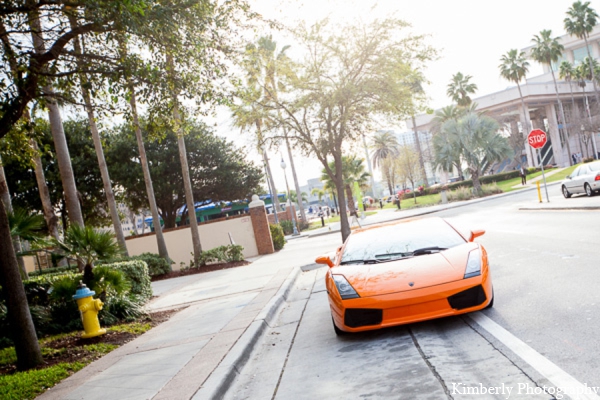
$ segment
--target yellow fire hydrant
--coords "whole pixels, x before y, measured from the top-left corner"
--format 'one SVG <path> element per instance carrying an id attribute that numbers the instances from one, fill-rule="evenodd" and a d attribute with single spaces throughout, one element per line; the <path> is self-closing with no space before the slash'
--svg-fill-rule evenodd
<path id="1" fill-rule="evenodd" d="M 81 338 L 89 338 L 101 335 L 106 333 L 106 329 L 100 328 L 100 324 L 98 318 L 98 313 L 102 308 L 103 304 L 100 299 L 93 299 L 92 297 L 96 293 L 88 288 L 81 281 L 76 291 L 76 293 L 73 297 L 77 302 L 84 328 L 84 333 Z"/>

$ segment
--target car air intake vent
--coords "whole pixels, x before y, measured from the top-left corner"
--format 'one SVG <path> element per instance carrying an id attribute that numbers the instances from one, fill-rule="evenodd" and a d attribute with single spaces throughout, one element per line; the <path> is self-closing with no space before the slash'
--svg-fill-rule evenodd
<path id="1" fill-rule="evenodd" d="M 344 322 L 346 326 L 354 328 L 363 326 L 372 325 L 377 325 L 381 323 L 383 314 L 381 309 L 345 309 L 345 320 Z"/>
<path id="2" fill-rule="evenodd" d="M 486 296 L 484 291 L 481 285 L 476 286 L 448 297 L 449 305 L 454 309 L 460 310 L 463 309 L 480 305 L 486 301 Z"/>

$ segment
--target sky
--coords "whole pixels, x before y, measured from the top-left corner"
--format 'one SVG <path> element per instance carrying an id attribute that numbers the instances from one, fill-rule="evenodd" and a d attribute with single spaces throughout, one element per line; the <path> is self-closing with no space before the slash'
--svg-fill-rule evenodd
<path id="1" fill-rule="evenodd" d="M 498 67 L 501 56 L 513 48 L 522 49 L 531 45 L 532 36 L 544 29 L 551 29 L 554 36 L 565 35 L 563 21 L 574 0 L 505 0 L 501 1 L 463 0 L 384 0 L 377 1 L 360 0 L 250 0 L 252 7 L 266 18 L 276 20 L 288 26 L 293 26 L 303 19 L 308 25 L 327 17 L 333 22 L 359 20 L 365 22 L 392 15 L 411 24 L 410 32 L 427 36 L 426 43 L 439 50 L 439 58 L 429 63 L 424 75 L 431 83 L 424 88 L 429 98 L 428 107 L 438 109 L 451 103 L 446 94 L 447 85 L 456 71 L 473 77 L 471 81 L 479 87 L 475 97 L 507 89 L 511 84 L 500 77 Z M 221 113 L 215 121 L 218 133 L 244 146 L 252 153 L 249 134 L 240 134 L 228 120 L 228 113 Z M 320 177 L 322 166 L 318 160 L 294 156 L 300 186 L 305 185 L 307 179 Z M 284 176 L 280 166 L 281 154 L 270 152 L 271 166 L 278 192 L 285 190 Z M 281 32 L 272 32 L 279 46 L 289 44 L 292 57 L 294 54 L 294 43 Z M 530 77 L 542 74 L 542 67 L 531 60 Z M 600 12 L 600 0 L 591 0 L 591 7 Z M 406 129 L 400 125 L 395 127 L 385 126 L 400 132 Z M 288 180 L 293 190 L 293 185 L 288 167 Z M 289 164 L 286 152 L 282 152 L 284 159 Z M 251 155 L 251 159 L 258 160 L 257 155 Z M 268 33 L 258 31 L 257 35 Z M 376 180 L 380 173 L 375 172 Z"/>

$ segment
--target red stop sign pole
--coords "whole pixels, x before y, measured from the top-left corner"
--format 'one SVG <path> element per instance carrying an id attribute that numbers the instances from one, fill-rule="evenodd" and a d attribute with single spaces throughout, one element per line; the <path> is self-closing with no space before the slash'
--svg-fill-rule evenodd
<path id="1" fill-rule="evenodd" d="M 527 139 L 530 146 L 534 149 L 536 149 L 536 155 L 539 157 L 539 150 L 545 146 L 547 142 L 547 133 L 539 129 L 534 129 L 528 134 Z M 549 199 L 546 182 L 544 168 L 544 162 L 543 157 L 540 157 L 540 161 L 542 174 L 547 201 L 549 203 Z M 541 197 L 540 200 L 541 203 Z"/>

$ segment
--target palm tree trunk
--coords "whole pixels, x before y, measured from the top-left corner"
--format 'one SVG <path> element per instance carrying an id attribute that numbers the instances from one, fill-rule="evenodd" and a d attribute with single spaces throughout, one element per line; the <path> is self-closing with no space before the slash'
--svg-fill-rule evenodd
<path id="1" fill-rule="evenodd" d="M 123 254 L 128 257 L 128 253 L 120 219 L 118 214 L 117 207 L 105 158 L 102 145 L 95 118 L 90 95 L 86 87 L 87 81 L 86 75 L 83 72 L 80 76 L 82 96 L 84 101 L 85 107 L 97 157 L 101 176 L 114 231 L 119 245 Z M 81 48 L 79 38 L 75 38 L 74 43 L 75 52 L 81 54 Z M 77 25 L 72 15 L 68 14 L 71 28 L 75 28 Z M 82 69 L 84 68 L 79 61 L 77 66 Z"/>
<path id="2" fill-rule="evenodd" d="M 569 79 L 569 85 L 572 102 L 572 108 L 571 115 L 574 116 L 575 114 L 576 108 L 577 110 L 577 117 L 581 116 L 580 115 L 578 111 L 578 107 L 576 107 L 576 106 L 572 85 L 571 79 Z M 583 154 L 583 152 L 580 135 L 580 129 L 579 131 L 579 139 L 578 141 L 581 154 Z M 578 120 L 578 117 L 574 119 Z"/>
<path id="3" fill-rule="evenodd" d="M 288 136 L 287 135 L 287 131 L 285 131 L 285 136 L 288 153 L 290 164 L 294 182 L 294 184 L 297 196 L 297 200 L 300 211 L 301 217 L 304 223 L 308 222 L 307 221 L 305 210 L 303 204 L 302 194 L 298 180 L 296 172 L 295 165 L 292 154 Z"/>
<path id="4" fill-rule="evenodd" d="M 349 184 L 345 184 L 345 188 L 348 204 L 348 208 L 350 212 L 350 215 L 357 215 L 357 211 L 354 204 L 354 199 L 353 197 L 352 190 Z"/>
<path id="5" fill-rule="evenodd" d="M 340 218 L 340 229 L 342 237 L 344 243 L 351 232 L 347 214 L 346 215 L 347 205 L 344 190 L 345 190 L 343 181 L 342 162 L 342 155 L 341 149 L 337 151 L 334 151 L 335 176 L 330 176 L 334 182 L 338 196 L 338 202 L 339 208 L 338 210 Z"/>
<path id="6" fill-rule="evenodd" d="M 43 166 L 38 145 L 34 139 L 30 139 L 29 142 L 34 151 L 33 161 L 34 163 L 34 170 L 39 193 L 43 209 L 44 218 L 50 234 L 53 237 L 57 240 L 59 240 L 58 221 L 50 196 L 49 189 L 46 182 Z"/>
<path id="7" fill-rule="evenodd" d="M 373 170 L 368 150 L 365 134 L 361 133 L 362 138 L 363 142 L 363 147 L 364 147 L 367 164 L 370 176 L 371 186 L 371 193 L 373 197 L 373 198 L 377 198 L 376 189 L 374 178 Z"/>
<path id="8" fill-rule="evenodd" d="M 194 253 L 194 265 L 199 266 L 200 259 L 202 251 L 196 213 L 191 181 L 184 136 L 180 133 L 181 119 L 178 107 L 177 93 L 172 92 L 173 104 L 173 116 L 177 138 L 179 155 L 186 199 L 186 203 Z M 167 51 L 167 67 L 170 72 L 171 78 L 174 78 L 173 60 L 171 54 Z"/>
<path id="9" fill-rule="evenodd" d="M 416 128 L 416 122 L 414 114 L 412 115 L 411 115 L 413 127 L 414 134 L 414 138 L 417 149 L 419 156 L 419 162 L 421 167 L 422 179 L 424 183 L 424 187 L 428 187 L 427 175 L 426 173 L 423 155 L 418 135 L 418 132 Z"/>
<path id="10" fill-rule="evenodd" d="M 530 130 L 529 121 L 527 113 L 527 109 L 523 97 L 519 82 L 516 82 L 518 87 L 523 115 L 524 119 L 524 123 L 525 125 L 523 130 L 523 134 L 524 146 L 529 148 L 531 160 L 535 167 L 535 162 L 536 158 L 534 157 L 532 148 L 528 145 L 527 140 L 527 136 Z M 519 158 L 519 164 L 520 162 L 520 156 Z"/>
<path id="11" fill-rule="evenodd" d="M 43 361 L 39 344 L 26 297 L 12 243 L 6 210 L 4 206 L 0 203 L 0 284 L 4 290 L 4 297 L 6 304 L 7 314 L 10 330 L 14 333 L 13 341 L 17 358 L 17 367 L 20 371 L 35 367 Z M 0 198 L 5 198 L 5 186 L 0 185 Z"/>
<path id="12" fill-rule="evenodd" d="M 278 193 L 276 189 L 271 170 L 268 156 L 266 151 L 263 146 L 262 139 L 262 129 L 260 120 L 256 120 L 257 133 L 258 133 L 259 148 L 261 149 L 263 158 L 267 172 L 267 178 L 271 187 L 272 193 L 272 197 L 271 201 L 273 206 L 274 213 L 282 212 L 278 198 Z"/>
<path id="13" fill-rule="evenodd" d="M 572 160 L 571 155 L 570 143 L 568 130 L 566 127 L 567 122 L 566 121 L 564 110 L 562 103 L 560 99 L 556 80 L 554 72 L 550 65 L 550 68 L 552 75 L 555 88 L 556 97 L 559 105 L 559 109 L 561 116 L 563 127 L 563 132 L 567 146 L 568 154 L 568 159 L 569 165 L 573 164 Z"/>
<path id="14" fill-rule="evenodd" d="M 128 83 L 130 92 L 130 104 L 132 112 L 134 128 L 138 145 L 146 189 L 153 220 L 154 230 L 156 235 L 158 251 L 160 256 L 169 262 L 170 260 L 165 240 L 163 234 L 155 198 L 152 181 L 148 165 L 147 159 L 137 112 L 136 98 L 133 84 L 130 79 Z"/>
<path id="15" fill-rule="evenodd" d="M 51 96 L 53 92 L 51 85 L 48 85 L 43 88 L 43 92 L 48 96 L 47 103 L 52 136 L 53 136 L 55 150 L 64 193 L 68 215 L 70 222 L 84 227 L 84 222 L 77 191 L 70 156 L 59 109 L 57 103 Z M 29 16 L 29 23 L 32 29 L 32 37 L 36 53 L 41 54 L 46 51 L 44 42 L 41 36 L 42 29 L 39 17 L 34 11 Z"/>
<path id="16" fill-rule="evenodd" d="M 13 211 L 11 198 L 7 183 L 3 165 L 1 157 L 0 158 L 0 191 L 1 195 L 0 200 L 0 206 L 4 205 L 5 208 L 8 213 L 12 213 Z M 21 242 L 19 237 L 13 237 L 12 239 L 15 255 L 17 255 L 17 261 L 21 278 L 24 280 L 28 279 L 28 275 L 25 267 L 24 262 L 22 257 L 18 255 L 22 250 Z"/>

